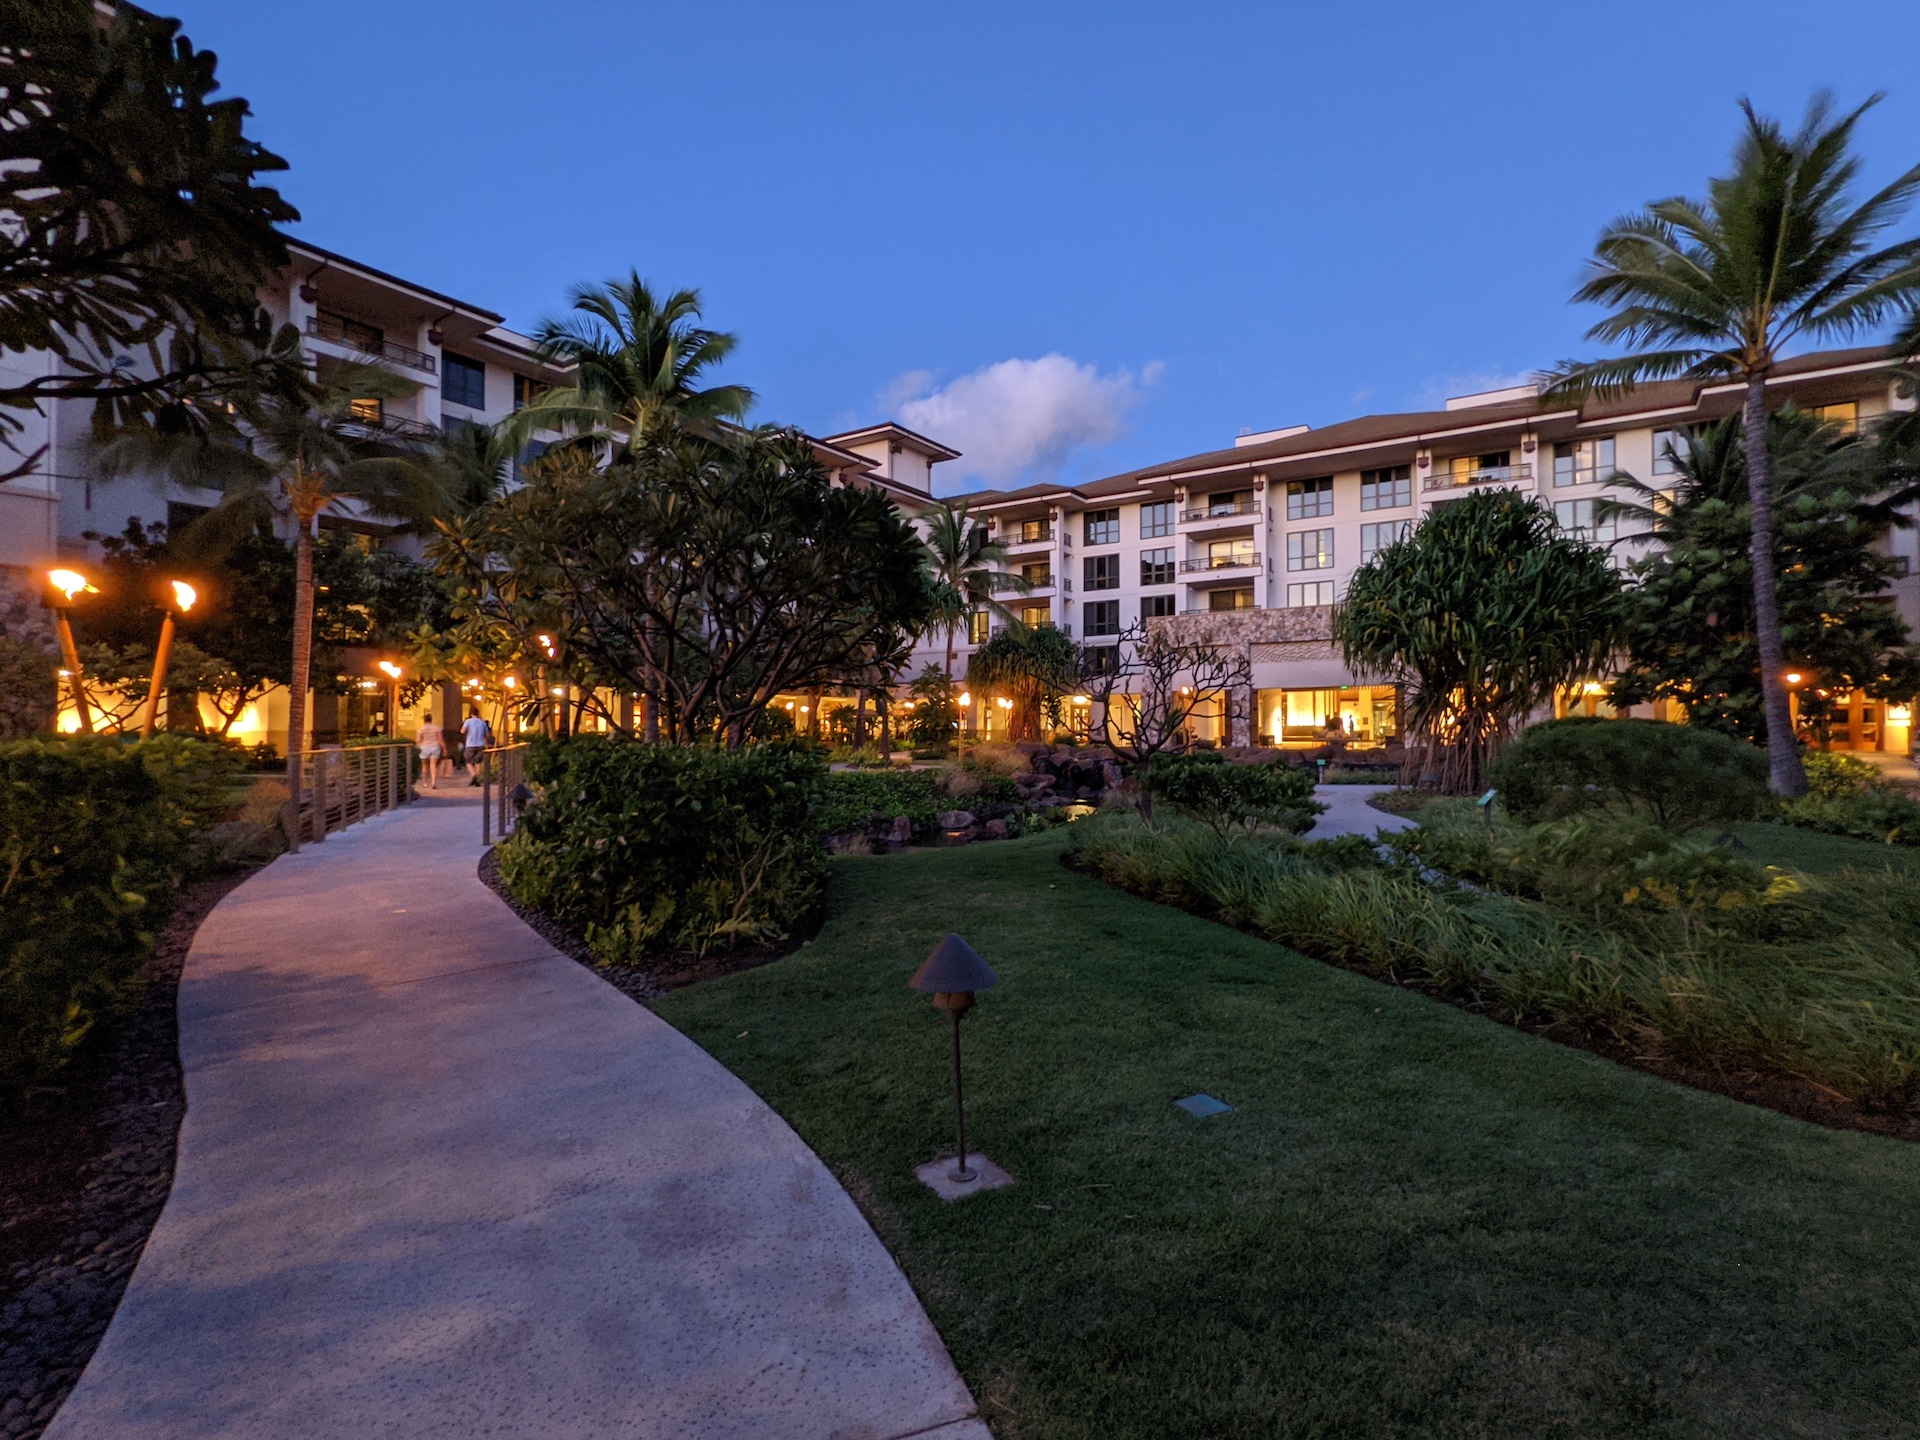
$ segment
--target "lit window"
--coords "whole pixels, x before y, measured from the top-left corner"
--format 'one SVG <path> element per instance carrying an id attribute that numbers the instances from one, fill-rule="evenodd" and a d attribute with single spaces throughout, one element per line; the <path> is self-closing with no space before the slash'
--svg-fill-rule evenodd
<path id="1" fill-rule="evenodd" d="M 1248 537 L 1231 540 L 1212 542 L 1208 545 L 1207 561 L 1209 568 L 1218 568 L 1254 565 L 1256 558 L 1252 540 Z"/>
<path id="2" fill-rule="evenodd" d="M 1114 544 L 1120 541 L 1119 510 L 1115 508 L 1086 512 L 1084 519 L 1084 541 L 1088 546 Z"/>
<path id="3" fill-rule="evenodd" d="M 1404 507 L 1411 504 L 1412 495 L 1410 466 L 1399 466 L 1363 472 L 1361 488 L 1361 511 Z"/>
<path id="4" fill-rule="evenodd" d="M 1554 483 L 1556 487 L 1595 483 L 1608 479 L 1615 471 L 1615 444 L 1612 436 L 1597 439 L 1572 442 L 1556 442 L 1554 446 Z"/>
<path id="5" fill-rule="evenodd" d="M 1287 519 L 1292 520 L 1329 517 L 1333 514 L 1332 480 L 1330 476 L 1312 479 L 1287 482 Z"/>
<path id="6" fill-rule="evenodd" d="M 1287 567 L 1289 571 L 1315 570 L 1332 568 L 1334 563 L 1334 529 L 1330 528 L 1289 532 L 1287 538 Z"/>
<path id="7" fill-rule="evenodd" d="M 1809 408 L 1809 413 L 1819 421 L 1836 429 L 1840 437 L 1850 438 L 1858 433 L 1858 402 L 1845 402 Z"/>
<path id="8" fill-rule="evenodd" d="M 991 613 L 984 609 L 976 609 L 969 615 L 968 634 L 970 644 L 983 644 L 989 637 L 991 629 Z"/>
<path id="9" fill-rule="evenodd" d="M 1030 587 L 1039 588 L 1050 586 L 1052 582 L 1051 562 L 1043 561 L 1023 565 L 1020 571 L 1021 577 Z"/>
<path id="10" fill-rule="evenodd" d="M 1021 623 L 1029 627 L 1037 627 L 1049 623 L 1051 618 L 1050 607 L 1045 604 L 1028 604 L 1021 607 L 1018 613 Z"/>
<path id="11" fill-rule="evenodd" d="M 1408 537 L 1412 529 L 1412 519 L 1407 518 L 1397 520 L 1362 524 L 1360 559 L 1363 564 L 1372 559 L 1375 554 Z"/>
<path id="12" fill-rule="evenodd" d="M 379 424 L 383 419 L 383 401 L 378 398 L 361 397 L 350 400 L 349 411 L 354 420 L 369 424 Z"/>

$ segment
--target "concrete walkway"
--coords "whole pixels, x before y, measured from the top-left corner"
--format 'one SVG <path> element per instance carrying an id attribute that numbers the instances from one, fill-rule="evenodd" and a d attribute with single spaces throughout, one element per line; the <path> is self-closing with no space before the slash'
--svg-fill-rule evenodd
<path id="1" fill-rule="evenodd" d="M 386 1437 L 671 1437 L 675 1440 L 988 1440 L 988 1432 L 912 1290 L 842 1188 L 785 1124 L 732 1075 L 672 1028 L 545 944 L 480 883 L 477 793 L 460 788 L 278 860 L 223 901 L 199 931 L 181 983 L 180 1024 L 188 1103 L 173 1192 L 102 1346 L 48 1433 L 50 1440 Z"/>
<path id="2" fill-rule="evenodd" d="M 1411 826 L 1412 820 L 1375 809 L 1366 803 L 1369 797 L 1395 788 L 1387 785 L 1343 785 L 1316 785 L 1314 798 L 1328 807 L 1307 833 L 1306 839 L 1319 840 L 1355 834 L 1371 839 L 1381 830 L 1398 830 Z"/>

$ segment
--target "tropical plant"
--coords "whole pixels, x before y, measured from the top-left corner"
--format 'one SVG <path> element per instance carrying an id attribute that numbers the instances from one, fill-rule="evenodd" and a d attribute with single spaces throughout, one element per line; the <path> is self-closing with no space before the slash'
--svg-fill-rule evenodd
<path id="1" fill-rule="evenodd" d="M 1306 831 L 1326 806 L 1314 799 L 1315 778 L 1312 770 L 1275 761 L 1253 764 L 1233 764 L 1217 752 L 1197 752 L 1156 757 L 1141 773 L 1141 787 L 1185 817 L 1207 826 L 1223 839 L 1235 830 L 1259 827 L 1279 828 L 1295 834 Z"/>
<path id="2" fill-rule="evenodd" d="M 23 639 L 0 634 L 0 742 L 22 739 L 51 729 L 57 713 L 57 665 L 52 655 Z"/>
<path id="3" fill-rule="evenodd" d="M 258 177 L 287 166 L 244 133 L 248 102 L 237 97 L 216 100 L 215 55 L 194 48 L 176 22 L 123 4 L 102 9 L 90 0 L 0 0 L 0 94 L 4 94 L 7 165 L 0 167 L 0 212 L 8 217 L 6 244 L 0 247 L 0 354 L 51 354 L 55 364 L 12 369 L 0 385 L 0 443 L 16 450 L 23 417 L 51 399 L 93 400 L 98 424 L 123 421 L 165 402 L 184 384 L 233 383 L 274 354 L 228 345 L 230 336 L 265 341 L 267 323 L 257 310 L 256 285 L 288 260 L 278 227 L 299 214 Z M 0 470 L 0 481 L 26 473 L 36 455 Z"/>
<path id="4" fill-rule="evenodd" d="M 1603 672 L 1611 657 L 1618 628 L 1619 581 L 1601 551 L 1559 533 L 1551 516 L 1532 499 L 1492 490 L 1436 507 L 1408 537 L 1378 553 L 1352 575 L 1345 599 L 1334 611 L 1334 636 L 1352 673 L 1391 677 L 1407 684 L 1406 723 L 1425 751 L 1408 762 L 1433 772 L 1442 791 L 1465 794 L 1478 789 L 1485 764 L 1518 724 L 1565 688 Z"/>
<path id="5" fill-rule="evenodd" d="M 997 597 L 1004 593 L 1028 594 L 1033 588 L 1023 577 L 1001 570 L 1008 553 L 1004 544 L 992 539 L 985 524 L 971 516 L 968 501 L 946 502 L 937 506 L 925 517 L 927 558 L 934 586 L 934 606 L 928 625 L 945 630 L 945 671 L 954 673 L 957 629 L 982 609 L 1011 625 L 1014 619 Z"/>
<path id="6" fill-rule="evenodd" d="M 1619 392 L 1647 379 L 1738 380 L 1744 387 L 1742 426 L 1749 494 L 1754 630 L 1773 790 L 1782 795 L 1801 795 L 1807 786 L 1791 721 L 1774 539 L 1774 489 L 1766 441 L 1767 380 L 1787 345 L 1865 334 L 1920 305 L 1920 238 L 1874 248 L 1920 188 L 1918 165 L 1856 205 L 1851 194 L 1860 164 L 1851 150 L 1854 127 L 1879 96 L 1834 120 L 1830 96 L 1816 96 L 1799 130 L 1792 135 L 1742 101 L 1745 124 L 1729 174 L 1710 181 L 1705 200 L 1670 197 L 1603 230 L 1576 302 L 1604 304 L 1613 312 L 1589 330 L 1589 339 L 1630 348 L 1624 357 L 1562 364 L 1543 398 Z"/>
<path id="7" fill-rule="evenodd" d="M 573 369 L 573 384 L 547 390 L 513 416 L 505 432 L 517 445 L 540 429 L 560 431 L 597 449 L 632 446 L 655 416 L 664 416 L 714 438 L 722 421 L 742 421 L 757 398 L 745 385 L 703 385 L 708 373 L 729 358 L 737 342 L 735 335 L 699 327 L 701 300 L 698 290 L 680 289 L 660 296 L 634 271 L 625 279 L 577 286 L 569 293 L 574 315 L 542 319 L 534 334 L 541 359 Z"/>
<path id="8" fill-rule="evenodd" d="M 638 444 L 608 465 L 577 449 L 552 453 L 532 468 L 525 486 L 442 528 L 429 553 L 459 586 L 454 616 L 461 625 L 489 625 L 530 653 L 542 634 L 549 672 L 588 690 L 603 687 L 658 697 L 660 735 L 675 742 L 718 736 L 731 747 L 745 743 L 756 718 L 778 693 L 826 686 L 898 648 L 898 639 L 924 623 L 929 594 L 916 535 L 886 495 L 866 487 L 836 487 L 804 437 L 788 431 L 747 431 L 722 446 L 654 414 Z"/>
<path id="9" fill-rule="evenodd" d="M 1599 501 L 1597 516 L 1630 522 L 1618 543 L 1652 541 L 1651 551 L 1633 563 L 1623 611 L 1624 666 L 1608 690 L 1616 706 L 1667 698 L 1685 707 L 1688 721 L 1764 745 L 1767 734 L 1753 601 L 1750 505 L 1741 420 L 1729 416 L 1674 447 L 1675 483 L 1664 492 L 1624 474 L 1611 477 L 1629 498 Z M 1920 692 L 1920 670 L 1904 620 L 1883 598 L 1897 568 L 1880 546 L 1895 519 L 1883 499 L 1892 485 L 1880 442 L 1839 437 L 1831 427 L 1791 409 L 1768 417 L 1777 608 L 1789 668 L 1800 675 L 1800 725 L 1824 744 L 1833 710 L 1854 690 L 1894 700 Z"/>
<path id="10" fill-rule="evenodd" d="M 1760 752 L 1728 736 L 1687 725 L 1650 720 L 1575 716 L 1530 727 L 1491 763 L 1487 779 L 1499 789 L 1509 813 L 1527 824 L 1590 811 L 1643 815 L 1679 834 L 1703 825 L 1753 819 L 1767 797 L 1767 766 Z"/>
<path id="11" fill-rule="evenodd" d="M 126 429 L 99 451 L 100 468 L 105 474 L 158 473 L 182 484 L 218 492 L 218 505 L 194 523 L 204 536 L 247 535 L 277 523 L 291 529 L 295 553 L 287 751 L 289 788 L 298 807 L 314 634 L 314 547 L 320 516 L 349 510 L 421 524 L 446 512 L 447 499 L 420 465 L 398 455 L 368 414 L 376 403 L 405 392 L 406 383 L 375 365 L 346 365 L 324 371 L 318 379 L 238 392 L 228 415 L 204 427 L 182 426 L 163 416 L 160 423 Z"/>
<path id="12" fill-rule="evenodd" d="M 1008 738 L 1017 741 L 1038 739 L 1044 726 L 1055 729 L 1060 719 L 1059 699 L 1079 683 L 1081 668 L 1079 649 L 1063 631 L 1051 626 L 1030 627 L 1016 623 L 1006 627 L 973 652 L 968 661 L 967 683 L 984 691 L 1002 691 L 1011 704 L 1008 716 Z"/>

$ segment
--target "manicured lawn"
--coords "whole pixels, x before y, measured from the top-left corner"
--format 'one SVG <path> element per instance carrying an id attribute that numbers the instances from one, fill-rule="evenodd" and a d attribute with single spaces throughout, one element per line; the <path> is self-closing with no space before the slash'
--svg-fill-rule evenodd
<path id="1" fill-rule="evenodd" d="M 1070 1437 L 1908 1436 L 1920 1430 L 1920 1146 L 1823 1129 L 1661 1082 L 1105 887 L 1060 868 L 1061 833 L 965 849 L 835 861 L 826 930 L 789 960 L 670 995 L 658 1008 L 765 1096 L 842 1178 L 908 1272 L 1000 1440 Z M 951 1146 L 945 1026 L 906 978 L 946 929 L 966 934 L 1003 977 L 966 1023 L 971 1134 L 1019 1183 L 947 1207 L 913 1181 L 911 1167 Z M 1196 1122 L 1170 1104 L 1196 1089 L 1222 1096 L 1237 1112 Z"/>
<path id="2" fill-rule="evenodd" d="M 1827 874 L 1845 868 L 1901 867 L 1910 869 L 1920 865 L 1920 850 L 1831 835 L 1777 824 L 1754 822 L 1733 827 L 1737 837 L 1748 846 L 1753 860 L 1817 874 Z"/>

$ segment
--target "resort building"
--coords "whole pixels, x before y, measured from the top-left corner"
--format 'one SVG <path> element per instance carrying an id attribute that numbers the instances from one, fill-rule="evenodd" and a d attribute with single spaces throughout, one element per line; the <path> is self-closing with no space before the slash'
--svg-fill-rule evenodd
<path id="1" fill-rule="evenodd" d="M 1616 480 L 1622 473 L 1661 488 L 1674 473 L 1668 446 L 1688 429 L 1738 411 L 1741 386 L 1677 381 L 1644 385 L 1621 400 L 1545 405 L 1531 385 L 1458 397 L 1437 411 L 1366 416 L 1318 429 L 1300 425 L 1240 436 L 1234 445 L 1076 486 L 1041 485 L 968 497 L 1030 588 L 1003 601 L 1023 623 L 1056 625 L 1090 647 L 1116 643 L 1122 631 L 1141 621 L 1243 650 L 1252 663 L 1253 692 L 1196 724 L 1198 737 L 1229 744 L 1310 745 L 1337 733 L 1352 745 L 1381 745 L 1397 735 L 1396 690 L 1378 678 L 1348 672 L 1331 642 L 1331 611 L 1354 570 L 1436 508 L 1476 491 L 1499 487 L 1535 496 L 1567 531 L 1601 543 L 1615 540 L 1614 527 L 1594 517 L 1596 500 L 1625 493 Z M 1889 378 L 1884 349 L 1814 353 L 1783 362 L 1768 384 L 1773 407 L 1791 403 L 1846 428 L 1865 427 L 1916 402 Z M 1906 751 L 1911 710 L 1855 694 L 1833 740 L 1838 748 Z M 1920 632 L 1920 575 L 1915 575 L 1916 531 L 1895 530 L 1890 543 L 1902 570 L 1887 599 Z M 970 726 L 990 735 L 998 719 L 988 696 L 972 696 Z M 985 640 L 1000 620 L 982 611 L 964 638 L 963 655 Z M 1563 700 L 1563 709 L 1603 710 L 1596 686 Z M 1615 551 L 1623 565 L 1636 549 L 1625 543 Z M 915 659 L 939 662 L 930 645 Z"/>

